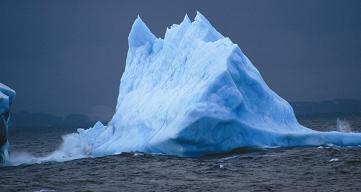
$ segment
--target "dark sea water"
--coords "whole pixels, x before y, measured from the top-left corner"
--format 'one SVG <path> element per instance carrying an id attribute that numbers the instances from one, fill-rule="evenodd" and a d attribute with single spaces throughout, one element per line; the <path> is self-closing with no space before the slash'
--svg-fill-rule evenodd
<path id="1" fill-rule="evenodd" d="M 298 148 L 249 151 L 251 150 L 238 150 L 231 153 L 197 158 L 182 158 L 170 156 L 153 155 L 137 153 L 132 153 L 96 158 L 81 159 L 59 163 L 51 162 L 41 164 L 23 165 L 8 167 L 0 167 L 0 191 L 361 191 L 361 148 L 329 146 L 324 146 L 316 148 Z M 67 132 L 55 129 L 37 132 L 31 131 L 10 131 L 12 154 L 17 154 L 22 151 L 30 152 L 34 155 L 44 155 L 56 149 L 61 142 L 61 136 Z M 302 124 L 322 131 L 331 130 L 337 130 L 336 123 L 336 117 L 309 117 L 299 119 Z M 352 131 L 361 133 L 361 116 L 356 116 L 340 117 L 350 124 Z"/>

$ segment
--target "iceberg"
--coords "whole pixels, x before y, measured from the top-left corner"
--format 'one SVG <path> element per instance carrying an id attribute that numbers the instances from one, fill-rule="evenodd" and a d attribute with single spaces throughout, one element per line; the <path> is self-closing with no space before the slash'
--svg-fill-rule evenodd
<path id="1" fill-rule="evenodd" d="M 148 28 L 138 15 L 128 36 L 129 46 L 125 69 L 120 82 L 120 89 L 115 114 L 106 126 L 99 122 L 89 129 L 80 129 L 75 133 L 64 136 L 64 142 L 58 150 L 48 156 L 44 160 L 66 160 L 85 157 L 118 154 L 124 152 L 139 152 L 163 154 L 182 156 L 199 156 L 208 154 L 225 152 L 238 148 L 256 148 L 279 147 L 308 146 L 318 146 L 326 144 L 333 144 L 341 146 L 355 146 L 361 144 L 361 133 L 320 132 L 307 128 L 299 124 L 289 103 L 283 99 L 268 87 L 259 72 L 236 44 L 218 32 L 202 14 L 198 13 L 192 22 L 187 15 L 181 23 L 173 25 L 166 30 L 164 38 L 157 38 Z"/>
<path id="2" fill-rule="evenodd" d="M 15 91 L 5 85 L 1 83 L 0 84 L 0 163 L 3 164 L 8 162 L 8 144 L 9 146 L 8 139 L 8 124 L 10 116 L 10 108 L 13 101 L 15 97 Z"/>

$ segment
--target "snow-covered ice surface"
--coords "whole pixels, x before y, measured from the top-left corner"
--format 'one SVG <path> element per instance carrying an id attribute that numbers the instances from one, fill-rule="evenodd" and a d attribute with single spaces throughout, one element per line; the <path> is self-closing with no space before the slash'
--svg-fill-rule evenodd
<path id="1" fill-rule="evenodd" d="M 10 116 L 10 107 L 15 97 L 15 91 L 5 85 L 1 83 L 0 84 L 0 163 L 7 163 L 8 159 L 8 123 Z"/>
<path id="2" fill-rule="evenodd" d="M 243 147 L 252 148 L 306 146 L 318 146 L 326 144 L 332 144 L 342 146 L 355 146 L 361 144 L 361 133 L 320 132 L 304 127 L 297 122 L 292 108 L 288 103 L 269 88 L 258 71 L 237 45 L 217 31 L 203 15 L 198 12 L 193 22 L 186 16 L 179 25 L 173 25 L 167 29 L 164 39 L 155 37 L 139 17 L 135 20 L 128 38 L 129 47 L 125 71 L 121 79 L 120 88 L 115 114 L 107 126 L 97 122 L 93 128 L 85 129 L 79 129 L 77 133 L 64 136 L 64 142 L 58 150 L 40 160 L 55 160 L 59 161 L 92 156 L 99 156 L 138 151 L 141 152 L 167 154 L 181 156 L 199 156 L 211 153 L 220 153 Z"/>

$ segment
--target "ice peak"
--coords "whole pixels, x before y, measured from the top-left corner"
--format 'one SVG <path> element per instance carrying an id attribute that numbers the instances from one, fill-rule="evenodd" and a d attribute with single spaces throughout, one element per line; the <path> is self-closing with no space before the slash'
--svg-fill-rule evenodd
<path id="1" fill-rule="evenodd" d="M 185 16 L 182 22 L 183 23 L 191 23 L 191 21 L 186 13 Z"/>
<path id="2" fill-rule="evenodd" d="M 194 21 L 197 21 L 203 23 L 207 25 L 211 28 L 213 28 L 213 27 L 210 23 L 205 16 L 204 16 L 199 12 L 197 11 L 196 15 L 194 19 Z"/>
<path id="3" fill-rule="evenodd" d="M 129 48 L 134 47 L 138 47 L 143 45 L 147 43 L 147 42 L 152 43 L 156 38 L 155 36 L 146 25 L 142 20 L 139 15 L 138 15 L 132 26 L 132 28 L 129 34 L 128 38 Z"/>
<path id="4" fill-rule="evenodd" d="M 211 41 L 213 42 L 218 40 L 224 37 L 223 36 L 223 35 L 218 32 L 211 24 L 207 19 L 206 17 L 201 14 L 201 13 L 197 11 L 197 13 L 194 19 L 195 26 L 197 26 L 207 31 L 206 35 L 203 38 L 203 40 L 208 42 Z"/>

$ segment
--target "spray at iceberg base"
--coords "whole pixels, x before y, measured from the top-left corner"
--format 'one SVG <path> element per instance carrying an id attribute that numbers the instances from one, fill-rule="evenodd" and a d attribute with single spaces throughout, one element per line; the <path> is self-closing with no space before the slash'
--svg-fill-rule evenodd
<path id="1" fill-rule="evenodd" d="M 216 31 L 205 17 L 198 12 L 193 22 L 186 16 L 179 25 L 173 25 L 167 29 L 164 39 L 156 38 L 139 17 L 135 20 L 128 38 L 129 47 L 125 71 L 121 79 L 116 112 L 107 126 L 97 123 L 93 128 L 85 129 L 80 129 L 75 133 L 65 136 L 61 148 L 42 160 L 54 160 L 59 161 L 92 156 L 99 156 L 115 154 L 123 152 L 139 152 L 167 154 L 181 156 L 199 156 L 211 153 L 226 152 L 236 148 L 249 147 L 253 148 L 276 147 L 309 146 L 318 146 L 326 144 L 333 144 L 341 146 L 356 146 L 361 144 L 361 133 L 320 132 L 304 127 L 297 122 L 292 107 L 268 87 L 257 70 L 236 44 Z"/>

